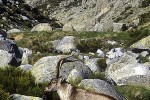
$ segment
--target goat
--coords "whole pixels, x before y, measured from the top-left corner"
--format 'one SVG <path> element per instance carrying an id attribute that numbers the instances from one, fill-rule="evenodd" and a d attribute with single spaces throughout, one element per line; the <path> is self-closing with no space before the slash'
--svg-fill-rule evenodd
<path id="1" fill-rule="evenodd" d="M 56 78 L 51 79 L 51 80 L 47 87 L 46 86 L 44 92 L 47 93 L 54 91 L 57 91 L 58 95 L 59 96 L 61 100 L 117 100 L 117 99 L 111 96 L 105 94 L 95 93 L 80 89 L 77 88 L 68 83 L 60 77 L 59 76 L 59 70 L 62 64 L 65 59 L 72 56 L 72 55 L 65 58 L 61 59 L 60 60 L 57 65 L 57 73 Z M 47 100 L 49 99 L 44 99 Z"/>

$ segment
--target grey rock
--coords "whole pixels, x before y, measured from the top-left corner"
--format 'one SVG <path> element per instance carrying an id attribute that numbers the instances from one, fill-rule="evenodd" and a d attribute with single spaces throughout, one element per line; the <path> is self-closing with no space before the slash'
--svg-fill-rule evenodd
<path id="1" fill-rule="evenodd" d="M 72 84 L 78 85 L 81 81 L 82 79 L 83 81 L 84 77 L 77 69 L 73 69 L 68 76 L 67 81 L 68 82 Z"/>
<path id="2" fill-rule="evenodd" d="M 76 49 L 76 43 L 77 45 L 76 41 L 77 43 L 76 38 L 77 37 L 71 36 L 65 36 L 58 44 L 56 47 L 56 50 L 62 51 L 64 53 L 70 53 L 71 52 L 70 49 Z"/>
<path id="3" fill-rule="evenodd" d="M 150 73 L 149 67 L 142 64 L 134 63 L 136 64 L 131 64 L 119 63 L 119 65 L 116 65 L 114 64 L 108 68 L 107 72 L 108 76 L 110 76 L 115 82 L 116 83 L 118 84 L 116 85 L 126 85 L 128 84 L 124 82 L 125 80 L 123 79 L 127 79 L 126 80 L 132 76 L 137 76 L 139 75 L 146 76 L 148 75 L 149 77 Z M 131 80 L 133 79 L 129 80 L 129 81 L 133 81 Z"/>
<path id="4" fill-rule="evenodd" d="M 32 50 L 30 50 L 27 48 L 19 48 L 23 51 L 22 62 L 21 63 L 22 65 L 29 64 L 29 58 L 30 58 L 32 54 Z"/>
<path id="5" fill-rule="evenodd" d="M 12 30 L 8 30 L 7 33 L 11 34 L 12 33 L 17 33 L 22 31 L 18 29 L 10 29 Z"/>
<path id="6" fill-rule="evenodd" d="M 111 85 L 106 82 L 102 80 L 96 79 L 85 79 L 81 81 L 81 84 L 80 82 L 78 86 L 83 88 L 84 89 L 98 93 L 108 95 L 117 99 L 118 100 L 125 100 L 125 98 L 120 95 Z"/>
<path id="7" fill-rule="evenodd" d="M 119 80 L 118 83 L 118 84 L 127 85 L 132 85 L 143 86 L 147 88 L 150 86 L 150 76 L 148 75 L 135 75 L 133 76 L 125 77 Z"/>
<path id="8" fill-rule="evenodd" d="M 149 52 L 147 51 L 143 51 L 141 54 L 142 57 L 145 57 L 149 55 Z"/>
<path id="9" fill-rule="evenodd" d="M 67 79 L 68 75 L 71 73 L 71 71 L 74 75 L 74 71 L 72 72 L 72 70 L 73 70 L 77 71 L 79 73 L 79 77 L 81 74 L 82 78 L 88 78 L 90 74 L 91 76 L 92 72 L 88 66 L 87 66 L 83 63 L 79 61 L 75 61 L 73 62 L 67 62 L 62 65 L 60 72 L 60 76 L 62 76 Z"/>
<path id="10" fill-rule="evenodd" d="M 50 24 L 46 23 L 41 23 L 39 24 L 38 24 L 31 29 L 31 31 L 52 31 L 52 26 L 51 28 Z"/>
<path id="11" fill-rule="evenodd" d="M 29 58 L 30 58 L 32 54 L 32 50 L 30 50 L 27 48 L 21 48 L 23 52 L 22 61 L 21 63 L 22 65 L 29 64 Z"/>
<path id="12" fill-rule="evenodd" d="M 19 68 L 25 71 L 31 71 L 31 70 L 33 66 L 29 64 L 25 64 L 27 65 L 22 65 L 17 68 Z"/>
<path id="13" fill-rule="evenodd" d="M 14 94 L 10 95 L 10 100 L 43 100 L 43 99 L 38 97 L 28 96 L 17 94 Z"/>
<path id="14" fill-rule="evenodd" d="M 126 23 L 130 20 L 133 21 L 141 15 L 141 13 L 145 13 L 149 11 L 147 10 L 140 10 L 139 7 L 141 3 L 141 0 L 135 0 L 137 1 L 129 0 L 121 0 L 123 1 L 117 0 L 81 0 L 83 1 L 77 0 L 70 0 L 66 1 L 63 1 L 59 3 L 58 9 L 53 12 L 51 12 L 51 16 L 57 19 L 66 26 L 68 25 L 65 24 L 69 24 L 68 26 L 69 26 L 68 29 L 71 29 L 71 31 L 75 30 L 76 31 L 107 31 L 105 30 L 109 31 L 113 30 L 113 22 L 120 23 Z M 135 11 L 139 11 L 136 13 L 131 14 L 131 13 L 127 15 L 125 12 L 131 9 L 135 12 Z M 122 27 L 122 25 L 120 25 L 120 28 L 116 27 L 115 27 L 117 31 L 121 29 Z M 136 8 L 137 9 L 133 9 L 131 8 Z M 138 22 L 137 20 L 135 24 Z M 72 26 L 70 27 L 69 25 L 70 25 Z M 75 5 L 72 5 L 73 4 Z"/>
<path id="15" fill-rule="evenodd" d="M 122 30 L 123 24 L 125 23 L 113 23 L 113 32 L 121 32 Z"/>
<path id="16" fill-rule="evenodd" d="M 2 39 L 0 42 L 0 50 L 2 50 L 6 51 L 10 54 L 12 55 L 11 60 L 11 62 L 9 62 L 9 65 L 15 66 L 19 66 L 21 64 L 23 51 L 20 49 L 18 47 L 15 43 L 15 42 L 9 39 L 5 39 L 5 37 L 3 41 Z"/>
<path id="17" fill-rule="evenodd" d="M 113 41 L 108 40 L 107 43 L 113 45 L 117 45 L 118 43 L 119 42 Z"/>
<path id="18" fill-rule="evenodd" d="M 150 35 L 146 37 L 133 44 L 130 46 L 133 50 L 135 48 L 138 49 L 150 49 Z"/>
<path id="19" fill-rule="evenodd" d="M 89 58 L 91 57 L 87 56 L 82 57 L 86 60 L 91 59 Z"/>
<path id="20" fill-rule="evenodd" d="M 58 44 L 60 41 L 61 40 L 53 40 L 55 41 L 51 41 L 51 42 L 53 46 L 53 48 L 56 48 Z"/>
<path id="21" fill-rule="evenodd" d="M 35 75 L 35 81 L 38 83 L 50 82 L 51 79 L 56 77 L 57 69 L 57 64 L 59 60 L 65 57 L 67 57 L 67 55 L 60 55 L 56 56 L 50 56 L 44 57 L 40 59 L 34 64 L 32 69 L 31 72 L 34 77 Z"/>
<path id="22" fill-rule="evenodd" d="M 74 31 L 73 26 L 70 24 L 65 24 L 62 29 L 64 31 Z"/>
<path id="23" fill-rule="evenodd" d="M 12 55 L 9 53 L 7 52 L 9 51 L 1 50 L 0 51 L 0 60 L 1 58 L 0 63 L 0 67 L 3 68 L 7 66 L 7 68 L 12 59 Z"/>
<path id="24" fill-rule="evenodd" d="M 98 54 L 98 57 L 105 57 L 105 54 L 102 50 L 98 49 L 96 53 Z"/>
<path id="25" fill-rule="evenodd" d="M 97 63 L 99 59 L 100 58 L 94 58 L 92 59 L 88 59 L 84 61 L 85 65 L 86 65 L 91 69 L 93 73 L 96 72 L 102 71 L 101 70 L 101 69 L 98 65 Z"/>
<path id="26" fill-rule="evenodd" d="M 24 0 L 26 4 L 27 4 L 33 7 L 33 8 L 43 4 L 47 2 L 49 0 Z"/>

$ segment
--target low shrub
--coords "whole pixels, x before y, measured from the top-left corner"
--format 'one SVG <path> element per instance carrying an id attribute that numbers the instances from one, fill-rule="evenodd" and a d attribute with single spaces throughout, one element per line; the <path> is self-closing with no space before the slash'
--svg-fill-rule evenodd
<path id="1" fill-rule="evenodd" d="M 0 74 L 1 72 L 0 79 L 1 80 L 0 83 L 6 91 L 7 92 L 11 94 L 17 93 L 18 94 L 33 96 L 37 96 L 42 97 L 43 93 L 43 90 L 45 86 L 45 84 L 36 84 L 35 81 L 34 77 L 32 76 L 30 72 L 25 72 L 22 70 L 14 67 L 9 66 L 9 67 L 4 68 L 6 69 L 0 69 Z"/>
<path id="2" fill-rule="evenodd" d="M 150 90 L 145 88 L 146 87 L 136 86 L 126 85 L 128 86 L 117 86 L 115 87 L 121 94 L 127 98 L 127 100 L 150 100 Z"/>
<path id="3" fill-rule="evenodd" d="M 94 73 L 89 76 L 89 79 L 96 79 L 105 80 L 105 73 L 103 72 L 96 72 Z"/>
<path id="4" fill-rule="evenodd" d="M 2 85 L 0 85 L 0 100 L 9 100 L 9 93 L 5 92 L 7 91 L 3 89 Z"/>
<path id="5" fill-rule="evenodd" d="M 105 71 L 106 67 L 107 67 L 106 60 L 105 58 L 100 58 L 97 62 L 98 66 L 100 67 L 101 71 Z"/>

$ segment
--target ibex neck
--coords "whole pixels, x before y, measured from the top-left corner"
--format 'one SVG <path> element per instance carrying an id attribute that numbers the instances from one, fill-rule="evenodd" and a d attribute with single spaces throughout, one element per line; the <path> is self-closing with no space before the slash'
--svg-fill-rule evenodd
<path id="1" fill-rule="evenodd" d="M 73 90 L 73 86 L 72 86 L 69 84 L 64 84 L 60 86 L 59 85 L 57 92 L 60 97 L 61 100 L 71 100 L 70 97 L 71 99 L 71 95 Z"/>

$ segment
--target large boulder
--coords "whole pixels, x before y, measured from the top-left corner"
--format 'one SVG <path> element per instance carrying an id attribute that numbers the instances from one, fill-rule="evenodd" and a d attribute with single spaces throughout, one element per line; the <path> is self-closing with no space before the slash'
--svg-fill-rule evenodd
<path id="1" fill-rule="evenodd" d="M 146 37 L 131 45 L 130 47 L 133 49 L 148 49 L 149 51 L 150 47 L 150 35 Z"/>
<path id="2" fill-rule="evenodd" d="M 31 72 L 34 77 L 35 75 L 35 81 L 38 83 L 50 82 L 51 79 L 56 77 L 57 71 L 57 65 L 60 59 L 67 57 L 67 55 L 59 55 L 57 56 L 50 56 L 44 57 L 40 59 L 34 64 L 32 69 Z"/>
<path id="3" fill-rule="evenodd" d="M 73 85 L 78 85 L 81 81 L 82 79 L 83 81 L 84 77 L 77 69 L 73 69 L 68 76 L 67 81 L 68 82 L 72 84 Z"/>
<path id="4" fill-rule="evenodd" d="M 5 32 L 1 30 L 0 31 L 0 50 L 5 50 L 1 52 L 7 51 L 7 54 L 6 52 L 3 54 L 10 55 L 11 53 L 11 61 L 7 64 L 14 66 L 19 66 L 21 64 L 22 58 L 22 53 L 23 53 L 21 49 L 19 49 L 17 45 L 16 46 L 15 42 L 9 39 L 7 39 L 7 35 L 6 32 Z M 7 55 L 6 57 L 8 57 Z M 10 59 L 9 57 L 8 59 Z"/>
<path id="5" fill-rule="evenodd" d="M 67 36 L 63 37 L 63 38 L 58 44 L 56 47 L 56 50 L 59 51 L 63 52 L 64 53 L 70 53 L 72 48 L 73 51 L 73 49 L 77 49 L 76 44 L 76 37 L 72 36 Z"/>
<path id="6" fill-rule="evenodd" d="M 31 31 L 52 31 L 52 26 L 51 28 L 50 24 L 46 23 L 41 23 L 37 25 L 32 28 Z"/>
<path id="7" fill-rule="evenodd" d="M 114 98 L 116 98 L 116 100 L 125 100 L 125 98 L 120 95 L 111 85 L 106 82 L 102 80 L 96 79 L 85 79 L 81 81 L 81 84 L 80 82 L 78 86 L 84 89 L 95 92 L 96 93 L 104 94 L 110 96 Z"/>
<path id="8" fill-rule="evenodd" d="M 28 96 L 17 94 L 14 94 L 10 95 L 10 100 L 43 100 L 43 99 L 38 97 Z"/>
<path id="9" fill-rule="evenodd" d="M 113 71 L 112 70 L 110 67 L 111 71 L 111 73 L 109 69 L 108 75 L 115 81 L 116 84 L 117 82 L 117 85 L 122 85 L 132 84 L 136 85 L 134 84 L 138 85 L 137 84 L 141 85 L 139 84 L 149 83 L 149 80 L 143 80 L 146 78 L 143 78 L 146 77 L 150 76 L 150 72 L 149 67 L 142 64 L 137 64 L 139 63 L 135 64 L 123 64 L 123 63 L 117 66 L 116 67 L 122 66 L 120 68 Z M 140 83 L 138 83 L 134 80 L 137 80 L 137 78 L 141 80 L 137 81 Z M 142 79 L 142 77 L 138 78 L 137 76 L 143 76 L 143 77 Z M 110 66 L 113 67 L 114 70 L 115 68 L 114 66 Z M 145 81 L 144 83 L 142 82 Z"/>
<path id="10" fill-rule="evenodd" d="M 60 71 L 60 75 L 67 79 L 67 78 L 69 75 L 70 73 L 71 75 L 75 73 L 75 74 L 77 73 L 80 74 L 76 76 L 81 76 L 83 78 L 88 78 L 90 74 L 91 76 L 92 72 L 89 67 L 84 64 L 83 62 L 78 61 L 74 61 L 72 62 L 67 62 L 63 64 Z M 72 72 L 72 70 L 74 70 L 75 68 L 75 71 Z"/>

